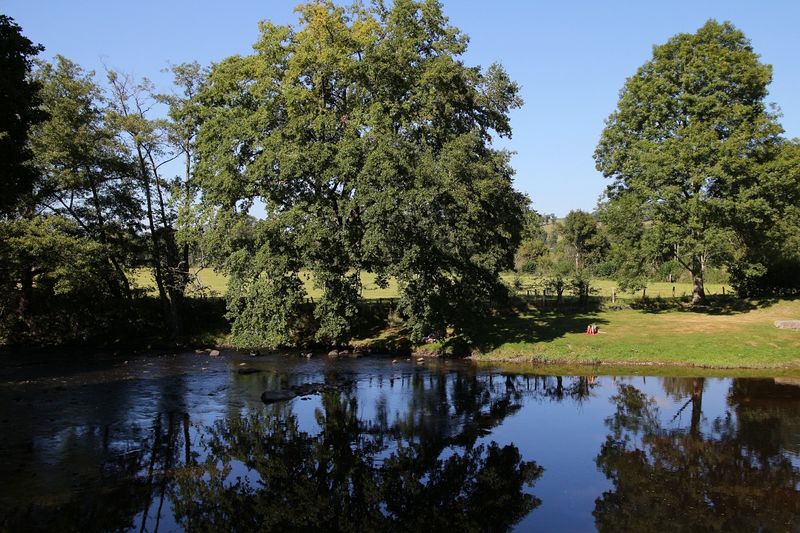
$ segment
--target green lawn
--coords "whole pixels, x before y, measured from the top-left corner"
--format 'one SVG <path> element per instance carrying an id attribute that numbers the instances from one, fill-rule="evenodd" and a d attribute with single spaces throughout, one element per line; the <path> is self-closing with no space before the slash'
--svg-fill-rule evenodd
<path id="1" fill-rule="evenodd" d="M 680 283 L 650 282 L 646 289 L 646 297 L 651 298 L 667 298 L 673 296 L 673 287 L 675 288 L 674 297 L 690 296 L 692 291 L 692 284 L 684 282 Z M 606 279 L 593 279 L 591 283 L 592 295 L 599 296 L 605 298 L 610 298 L 614 289 L 616 293 L 616 297 L 625 300 L 642 298 L 642 290 L 632 293 L 620 292 L 615 281 Z M 505 273 L 500 276 L 509 285 L 513 284 L 514 279 L 518 277 L 522 286 L 520 290 L 523 294 L 537 290 L 537 276 L 526 274 L 517 275 L 513 273 Z M 710 295 L 719 295 L 723 293 L 723 287 L 726 295 L 732 293 L 732 287 L 727 284 L 705 283 L 705 292 Z"/>
<path id="2" fill-rule="evenodd" d="M 218 295 L 223 295 L 227 287 L 227 280 L 225 276 L 209 268 L 192 270 L 195 277 L 194 290 L 209 290 Z M 365 299 L 394 298 L 398 296 L 397 285 L 395 279 L 390 279 L 389 285 L 385 290 L 374 284 L 375 277 L 372 273 L 363 273 L 362 278 L 363 290 L 362 295 Z M 672 288 L 675 287 L 675 296 L 679 297 L 691 294 L 692 286 L 688 283 L 676 283 L 654 282 L 649 284 L 645 294 L 650 298 L 666 298 L 672 296 Z M 613 280 L 597 279 L 592 281 L 593 295 L 610 299 L 613 290 L 618 286 Z M 155 292 L 155 283 L 150 269 L 137 269 L 133 276 L 133 282 L 138 286 Z M 522 287 L 519 292 L 525 295 L 529 290 L 532 295 L 537 282 L 534 276 L 524 274 L 519 276 Z M 714 284 L 706 284 L 706 294 L 718 295 L 722 293 L 724 287 L 726 293 L 731 293 L 730 285 Z M 313 298 L 321 297 L 321 291 L 313 287 L 313 281 L 310 276 L 304 276 L 303 279 L 307 293 Z M 616 289 L 617 298 L 624 300 L 636 299 L 641 298 L 643 292 L 639 291 L 635 294 L 623 293 Z M 505 273 L 500 276 L 507 284 L 511 285 L 515 277 L 514 273 Z"/>
<path id="3" fill-rule="evenodd" d="M 687 308 L 656 312 L 629 309 L 571 314 L 531 311 L 497 319 L 490 329 L 483 353 L 475 357 L 480 360 L 502 360 L 561 363 L 663 364 L 728 368 L 800 368 L 800 331 L 774 328 L 774 320 L 800 318 L 800 300 L 783 300 L 761 306 L 754 303 L 751 309 L 713 309 L 707 312 L 697 312 Z M 600 327 L 600 335 L 585 335 L 586 326 L 593 323 Z"/>
<path id="4" fill-rule="evenodd" d="M 194 281 L 189 292 L 211 291 L 214 295 L 224 295 L 227 288 L 227 277 L 210 269 L 193 269 L 192 272 Z M 362 295 L 364 299 L 394 298 L 398 296 L 397 285 L 394 279 L 390 279 L 388 288 L 382 289 L 375 284 L 375 274 L 365 273 L 362 277 Z M 152 271 L 148 269 L 137 269 L 132 277 L 134 284 L 151 292 L 155 293 L 156 287 Z M 303 280 L 306 291 L 311 298 L 317 298 L 321 297 L 321 291 L 313 286 L 313 281 L 310 275 L 302 275 Z"/>

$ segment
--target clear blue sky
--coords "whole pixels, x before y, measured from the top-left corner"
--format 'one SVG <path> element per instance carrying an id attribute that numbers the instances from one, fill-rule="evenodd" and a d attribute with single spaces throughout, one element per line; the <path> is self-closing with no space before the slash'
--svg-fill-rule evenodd
<path id="1" fill-rule="evenodd" d="M 693 32 L 709 18 L 730 21 L 746 33 L 763 62 L 774 65 L 769 101 L 777 103 L 783 111 L 782 123 L 788 137 L 800 137 L 800 29 L 800 2 L 794 1 L 580 1 L 542 2 L 518 0 L 444 0 L 445 10 L 451 22 L 472 38 L 466 62 L 485 66 L 498 60 L 521 86 L 525 105 L 512 115 L 513 140 L 501 144 L 518 153 L 513 160 L 517 187 L 530 195 L 537 210 L 562 216 L 572 209 L 592 210 L 607 183 L 594 168 L 592 154 L 605 119 L 613 110 L 623 81 L 650 57 L 652 47 L 678 32 Z M 248 54 L 257 37 L 257 20 L 269 19 L 277 23 L 294 22 L 293 8 L 299 0 L 231 0 L 225 1 L 173 0 L 121 2 L 105 0 L 0 0 L 0 11 L 14 18 L 29 38 L 46 46 L 45 58 L 60 53 L 91 69 L 102 72 L 102 61 L 114 68 L 152 79 L 165 90 L 170 78 L 159 71 L 169 64 L 195 60 L 205 65 L 233 54 Z"/>

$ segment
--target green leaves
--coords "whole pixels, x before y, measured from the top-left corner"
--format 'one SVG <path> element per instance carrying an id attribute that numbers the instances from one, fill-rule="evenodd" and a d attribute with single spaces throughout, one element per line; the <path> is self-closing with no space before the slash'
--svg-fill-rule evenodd
<path id="1" fill-rule="evenodd" d="M 739 193 L 755 185 L 753 162 L 757 162 L 773 150 L 782 131 L 774 116 L 767 111 L 764 100 L 771 77 L 771 67 L 760 63 L 745 36 L 729 23 L 718 23 L 711 20 L 694 34 L 678 34 L 665 44 L 654 48 L 653 57 L 625 82 L 616 111 L 608 119 L 595 153 L 598 170 L 613 181 L 607 194 L 611 204 L 625 200 L 627 208 L 639 210 L 645 223 L 641 238 L 650 240 L 653 247 L 631 243 L 625 254 L 632 257 L 639 251 L 674 248 L 676 258 L 695 278 L 695 303 L 703 299 L 702 274 L 705 262 L 719 263 L 729 258 L 733 251 L 723 243 L 730 237 L 731 219 Z M 630 239 L 629 231 L 623 229 L 617 249 Z M 610 209 L 607 216 L 627 216 L 619 210 Z M 625 261 L 632 268 L 635 261 Z"/>
<path id="2" fill-rule="evenodd" d="M 37 95 L 38 85 L 29 78 L 34 56 L 43 50 L 42 46 L 34 44 L 22 34 L 21 28 L 9 17 L 0 14 L 0 70 L 3 74 L 0 78 L 0 218 L 20 210 L 31 209 L 28 199 L 35 173 L 26 165 L 32 156 L 26 142 L 29 129 L 44 118 L 37 108 L 38 102 Z"/>
<path id="3" fill-rule="evenodd" d="M 468 307 L 473 318 L 487 313 L 499 290 L 498 272 L 509 264 L 521 230 L 523 197 L 512 189 L 508 154 L 491 148 L 491 135 L 510 135 L 508 111 L 520 105 L 517 87 L 497 64 L 485 73 L 460 62 L 467 39 L 447 23 L 437 2 L 398 1 L 389 9 L 382 6 L 342 8 L 325 1 L 300 6 L 298 28 L 263 23 L 255 55 L 229 58 L 214 66 L 199 96 L 201 124 L 197 140 L 197 179 L 205 206 L 223 218 L 240 216 L 255 201 L 263 203 L 266 213 L 265 225 L 288 246 L 233 244 L 222 235 L 225 247 L 251 250 L 243 261 L 252 267 L 260 254 L 289 270 L 234 270 L 222 260 L 232 278 L 245 274 L 270 278 L 309 272 L 325 294 L 314 308 L 317 340 L 334 345 L 348 340 L 356 315 L 360 289 L 359 271 L 397 277 L 401 291 L 400 305 L 417 339 L 452 326 L 460 331 L 475 320 L 460 308 Z M 252 320 L 253 298 L 271 299 L 264 309 L 276 309 L 297 300 L 294 291 L 237 292 L 237 304 L 230 309 L 237 338 L 245 334 L 287 341 L 288 321 Z"/>

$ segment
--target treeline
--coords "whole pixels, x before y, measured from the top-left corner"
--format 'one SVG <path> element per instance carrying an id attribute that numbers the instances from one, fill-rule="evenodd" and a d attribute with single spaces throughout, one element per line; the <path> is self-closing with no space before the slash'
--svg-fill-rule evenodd
<path id="1" fill-rule="evenodd" d="M 705 302 L 704 282 L 712 269 L 725 271 L 741 296 L 793 293 L 800 285 L 800 144 L 784 138 L 777 116 L 765 102 L 772 68 L 760 63 L 745 35 L 729 24 L 710 21 L 695 34 L 681 34 L 654 49 L 653 57 L 627 80 L 594 154 L 598 170 L 613 181 L 594 213 L 572 212 L 562 221 L 525 210 L 529 200 L 513 188 L 509 153 L 493 147 L 493 138 L 511 136 L 509 112 L 522 105 L 518 87 L 499 64 L 484 69 L 463 64 L 469 39 L 449 23 L 436 0 L 399 0 L 344 8 L 325 1 L 299 6 L 297 25 L 262 24 L 252 55 L 230 57 L 205 69 L 196 63 L 173 66 L 174 87 L 164 95 L 150 83 L 107 68 L 104 81 L 65 58 L 37 60 L 41 51 L 8 16 L 0 18 L 0 333 L 3 342 L 53 343 L 160 333 L 180 343 L 200 314 L 187 294 L 195 256 L 227 276 L 226 312 L 234 345 L 257 346 L 347 343 L 363 320 L 361 273 L 373 273 L 379 287 L 397 279 L 399 298 L 394 312 L 403 318 L 412 340 L 456 334 L 467 339 L 487 323 L 486 317 L 507 303 L 508 293 L 498 274 L 511 268 L 539 274 L 546 288 L 561 299 L 566 290 L 588 299 L 592 277 L 614 277 L 625 290 L 644 287 L 649 280 L 691 276 L 694 304 Z M 134 280 L 143 269 L 152 273 L 158 296 L 147 296 Z M 303 281 L 308 278 L 323 295 L 309 306 Z M 265 212 L 264 218 L 250 216 L 254 205 Z"/>
<path id="2" fill-rule="evenodd" d="M 43 48 L 32 43 L 10 17 L 0 17 L 0 70 L 2 77 L 0 156 L 2 187 L 0 194 L 0 338 L 13 343 L 58 343 L 164 331 L 176 339 L 183 338 L 184 294 L 190 279 L 188 243 L 179 241 L 175 226 L 180 210 L 192 204 L 192 144 L 197 122 L 187 105 L 201 82 L 201 68 L 196 64 L 173 66 L 176 93 L 168 95 L 158 94 L 148 80 L 136 80 L 110 69 L 105 72 L 107 83 L 102 88 L 93 73 L 58 55 L 52 63 L 36 59 Z M 131 278 L 137 268 L 150 268 L 157 283 L 160 311 L 155 311 Z M 180 157 L 186 162 L 182 176 L 166 176 L 165 164 Z M 159 106 L 167 110 L 166 117 L 156 115 Z"/>
<path id="3" fill-rule="evenodd" d="M 7 342 L 58 342 L 142 331 L 160 322 L 175 341 L 185 338 L 192 252 L 228 277 L 227 316 L 231 325 L 231 343 L 247 346 L 347 343 L 361 319 L 361 272 L 372 272 L 381 286 L 396 278 L 400 295 L 395 311 L 403 317 L 413 340 L 450 331 L 467 335 L 507 296 L 498 274 L 510 267 L 519 239 L 526 198 L 512 188 L 509 153 L 492 147 L 492 137 L 511 135 L 508 112 L 521 105 L 517 87 L 498 64 L 485 69 L 463 65 L 468 39 L 449 23 L 437 1 L 401 1 L 340 8 L 327 1 L 300 6 L 297 26 L 260 25 L 261 34 L 252 55 L 230 57 L 204 70 L 196 64 L 174 66 L 174 93 L 160 95 L 150 83 L 107 69 L 104 84 L 69 60 L 58 56 L 52 63 L 36 60 L 40 51 L 8 16 L 2 18 L 3 74 L 3 199 L 0 227 L 0 336 Z M 131 275 L 140 268 L 150 269 L 157 284 L 159 310 L 156 314 Z M 303 281 L 310 276 L 323 294 L 309 307 Z M 184 170 L 176 177 L 166 171 L 172 160 L 184 160 Z M 249 214 L 255 204 L 267 214 L 259 220 Z"/>
<path id="4" fill-rule="evenodd" d="M 765 101 L 772 75 L 771 66 L 760 63 L 747 38 L 731 24 L 711 20 L 694 34 L 680 34 L 654 49 L 652 58 L 625 82 L 616 111 L 609 118 L 594 155 L 599 170 L 612 181 L 593 216 L 575 210 L 545 233 L 542 220 L 534 212 L 528 215 L 526 235 L 517 254 L 516 269 L 539 274 L 545 286 L 560 297 L 566 287 L 584 299 L 589 275 L 614 278 L 624 290 L 643 289 L 650 280 L 669 281 L 687 275 L 693 284 L 692 303 L 705 303 L 704 285 L 709 273 L 717 278 L 723 272 L 741 297 L 797 293 L 800 283 L 800 143 L 783 137 L 778 115 Z"/>

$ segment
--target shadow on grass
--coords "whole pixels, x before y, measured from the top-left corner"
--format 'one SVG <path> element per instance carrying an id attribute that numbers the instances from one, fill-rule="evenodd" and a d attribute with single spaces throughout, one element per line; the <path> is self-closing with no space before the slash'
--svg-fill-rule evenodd
<path id="1" fill-rule="evenodd" d="M 665 298 L 645 299 L 634 301 L 628 304 L 630 308 L 647 313 L 658 313 L 675 311 L 684 312 L 689 312 L 708 315 L 730 315 L 741 314 L 775 305 L 779 299 L 775 297 L 755 299 L 741 299 L 734 296 L 722 295 L 707 296 L 706 304 L 700 305 L 692 305 L 689 298 Z"/>
<path id="2" fill-rule="evenodd" d="M 600 326 L 609 322 L 605 319 L 599 318 L 596 310 L 575 311 L 557 310 L 547 310 L 527 309 L 514 314 L 508 313 L 491 318 L 484 329 L 475 339 L 475 344 L 485 351 L 489 351 L 496 348 L 505 343 L 526 343 L 549 342 L 562 337 L 570 333 L 584 333 L 589 325 L 594 324 Z"/>

